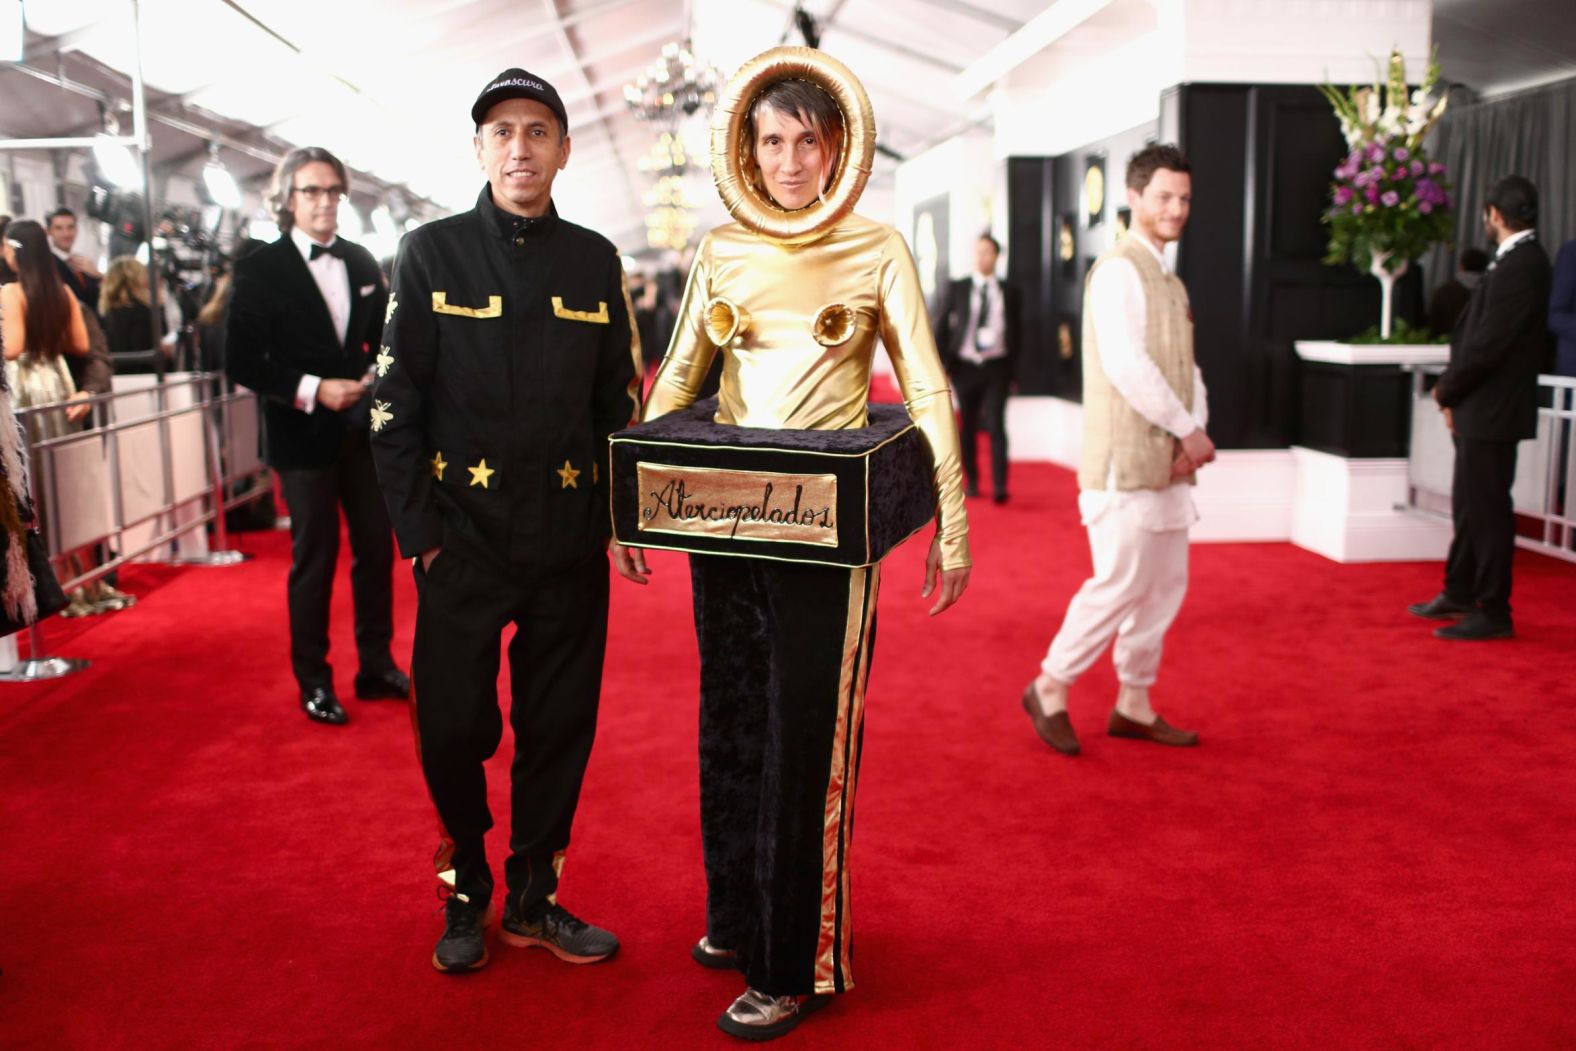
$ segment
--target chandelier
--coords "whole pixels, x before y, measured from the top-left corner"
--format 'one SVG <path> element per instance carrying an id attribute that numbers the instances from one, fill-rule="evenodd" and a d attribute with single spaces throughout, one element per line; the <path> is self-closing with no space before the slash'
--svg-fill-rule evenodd
<path id="1" fill-rule="evenodd" d="M 669 248 L 680 252 L 688 245 L 695 226 L 693 212 L 694 204 L 685 181 L 681 176 L 671 174 L 660 177 L 645 197 L 644 202 L 649 210 L 647 216 L 648 246 L 654 248 Z"/>
<path id="2" fill-rule="evenodd" d="M 665 131 L 661 134 L 648 153 L 637 160 L 637 165 L 640 171 L 657 175 L 682 175 L 687 171 L 690 161 L 686 148 L 680 136 L 672 132 Z"/>
<path id="3" fill-rule="evenodd" d="M 624 86 L 624 97 L 633 115 L 643 121 L 674 119 L 708 109 L 715 103 L 722 75 L 716 68 L 697 59 L 686 44 L 670 43 L 664 46 L 658 59 L 634 81 Z"/>

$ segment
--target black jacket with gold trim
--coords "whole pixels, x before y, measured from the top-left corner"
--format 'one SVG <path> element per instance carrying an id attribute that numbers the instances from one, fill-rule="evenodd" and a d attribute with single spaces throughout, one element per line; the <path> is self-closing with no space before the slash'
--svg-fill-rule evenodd
<path id="1" fill-rule="evenodd" d="M 555 208 L 540 218 L 523 218 L 496 208 L 485 186 L 473 210 L 421 226 L 406 237 L 399 250 L 372 394 L 372 443 L 377 470 L 402 555 L 412 558 L 433 547 L 459 548 L 502 567 L 540 570 L 573 564 L 602 548 L 611 532 L 606 473 L 608 436 L 639 416 L 640 352 L 618 252 L 605 237 L 558 218 Z"/>

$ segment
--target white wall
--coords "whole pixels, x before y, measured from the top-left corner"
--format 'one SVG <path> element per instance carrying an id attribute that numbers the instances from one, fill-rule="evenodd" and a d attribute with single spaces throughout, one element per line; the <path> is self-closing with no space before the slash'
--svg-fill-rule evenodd
<path id="1" fill-rule="evenodd" d="M 979 130 L 967 132 L 899 165 L 893 182 L 890 221 L 907 238 L 912 239 L 914 210 L 920 204 L 942 194 L 949 196 L 948 269 L 953 276 L 960 276 L 973 270 L 974 243 L 980 232 L 991 228 L 1004 243 L 1005 201 L 999 195 L 998 163 L 993 157 L 991 135 Z"/>

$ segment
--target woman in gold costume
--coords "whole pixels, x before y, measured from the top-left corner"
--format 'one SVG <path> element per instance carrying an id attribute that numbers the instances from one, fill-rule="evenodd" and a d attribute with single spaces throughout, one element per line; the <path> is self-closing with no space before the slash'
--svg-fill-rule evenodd
<path id="1" fill-rule="evenodd" d="M 848 69 L 819 50 L 778 47 L 747 62 L 728 86 L 713 128 L 713 169 L 720 194 L 736 221 L 709 232 L 697 249 L 673 338 L 643 413 L 647 421 L 692 404 L 717 353 L 722 355 L 718 425 L 836 431 L 866 426 L 871 365 L 878 339 L 887 348 L 907 409 L 932 451 L 937 523 L 921 596 L 937 595 L 932 615 L 954 604 L 967 585 L 970 564 L 955 424 L 948 384 L 933 341 L 918 275 L 906 244 L 894 229 L 851 214 L 874 158 L 875 125 L 867 96 Z M 707 931 L 692 953 L 705 966 L 741 969 L 749 986 L 717 1020 L 726 1033 L 756 1041 L 782 1036 L 813 1010 L 852 987 L 848 859 L 880 566 L 846 568 L 763 559 L 696 555 L 691 558 L 695 620 L 701 658 L 700 756 L 702 829 L 708 886 Z M 620 568 L 640 576 L 648 570 L 638 548 L 614 548 Z"/>

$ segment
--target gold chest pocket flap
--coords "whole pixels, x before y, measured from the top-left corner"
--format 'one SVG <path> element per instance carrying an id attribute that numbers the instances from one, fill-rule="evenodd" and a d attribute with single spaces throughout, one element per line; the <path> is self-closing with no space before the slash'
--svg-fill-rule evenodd
<path id="1" fill-rule="evenodd" d="M 458 306 L 448 304 L 445 291 L 433 291 L 432 296 L 432 309 L 435 314 L 440 314 L 481 319 L 501 317 L 503 312 L 503 301 L 501 296 L 495 295 L 489 296 L 486 307 L 481 308 Z"/>
<path id="2" fill-rule="evenodd" d="M 555 296 L 550 299 L 554 315 L 562 319 L 606 325 L 610 323 L 607 302 L 598 300 L 598 309 L 594 311 L 588 311 L 576 310 L 565 307 L 561 297 Z"/>

